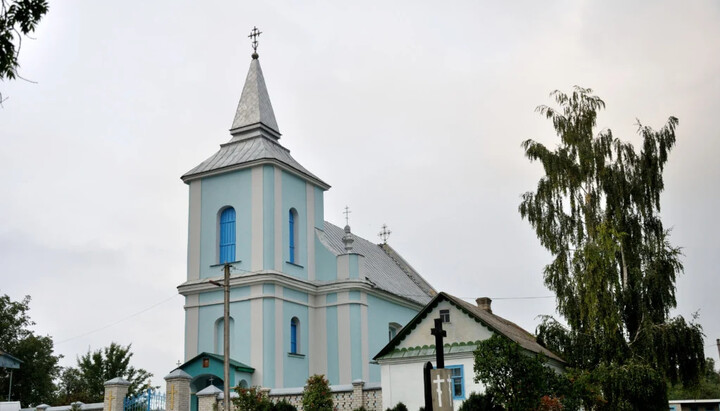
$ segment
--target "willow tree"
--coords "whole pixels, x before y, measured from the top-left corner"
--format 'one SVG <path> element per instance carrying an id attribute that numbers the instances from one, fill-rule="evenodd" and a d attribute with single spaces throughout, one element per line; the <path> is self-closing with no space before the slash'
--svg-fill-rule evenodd
<path id="1" fill-rule="evenodd" d="M 683 271 L 680 249 L 671 245 L 668 230 L 664 228 L 660 216 L 660 196 L 664 188 L 663 171 L 676 140 L 677 117 L 670 117 L 666 125 L 657 131 L 638 123 L 638 133 L 643 142 L 639 152 L 629 143 L 615 138 L 609 128 L 595 132 L 598 111 L 606 104 L 589 89 L 575 87 L 572 93 L 552 92 L 557 107 L 539 106 L 536 111 L 551 121 L 561 142 L 553 149 L 531 139 L 522 143 L 526 157 L 543 165 L 545 175 L 539 180 L 536 191 L 523 194 L 519 210 L 523 218 L 529 221 L 542 245 L 552 254 L 553 259 L 544 269 L 545 284 L 556 294 L 557 309 L 568 327 L 547 316 L 538 330 L 538 339 L 565 356 L 571 366 L 589 371 L 589 380 L 598 384 L 608 407 L 634 409 L 650 397 L 666 408 L 666 381 L 694 384 L 704 369 L 703 338 L 701 327 L 680 317 L 671 318 L 669 311 L 676 306 L 675 289 L 677 276 Z M 620 387 L 612 383 L 625 379 L 628 386 Z"/>

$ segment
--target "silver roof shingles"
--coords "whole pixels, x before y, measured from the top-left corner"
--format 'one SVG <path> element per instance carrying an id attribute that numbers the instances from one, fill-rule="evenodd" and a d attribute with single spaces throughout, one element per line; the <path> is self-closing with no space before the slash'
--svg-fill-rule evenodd
<path id="1" fill-rule="evenodd" d="M 378 288 L 424 305 L 428 303 L 436 293 L 434 289 L 416 272 L 403 260 L 399 261 L 391 256 L 384 248 L 391 249 L 393 254 L 398 255 L 387 244 L 377 245 L 354 234 L 353 252 L 366 256 L 364 260 L 366 276 Z M 324 232 L 317 232 L 321 237 L 321 241 L 337 255 L 346 253 L 342 238 L 345 234 L 342 228 L 326 221 L 324 221 Z"/>
<path id="2" fill-rule="evenodd" d="M 298 163 L 290 154 L 289 150 L 285 148 L 273 139 L 261 135 L 255 137 L 242 139 L 233 139 L 231 142 L 221 145 L 220 150 L 197 166 L 183 175 L 182 179 L 187 180 L 193 176 L 203 174 L 222 169 L 262 160 L 275 160 L 280 162 L 320 183 L 321 186 L 329 186 Z"/>
<path id="3" fill-rule="evenodd" d="M 279 133 L 279 130 L 266 86 L 259 60 L 254 58 L 251 62 L 238 106 L 236 112 L 231 129 L 235 129 L 259 123 L 262 123 L 273 130 Z"/>

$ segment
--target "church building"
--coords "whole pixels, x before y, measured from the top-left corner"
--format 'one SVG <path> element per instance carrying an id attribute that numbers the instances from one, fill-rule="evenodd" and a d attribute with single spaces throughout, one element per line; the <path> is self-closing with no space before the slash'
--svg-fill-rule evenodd
<path id="1" fill-rule="evenodd" d="M 280 142 L 281 135 L 272 107 L 258 57 L 255 51 L 232 124 L 229 141 L 223 142 L 217 152 L 181 177 L 189 188 L 189 214 L 187 278 L 177 289 L 185 298 L 185 363 L 179 367 L 192 376 L 191 390 L 196 393 L 209 385 L 222 386 L 223 336 L 223 290 L 210 281 L 222 281 L 224 263 L 231 264 L 230 291 L 230 335 L 231 385 L 277 388 L 303 387 L 309 375 L 324 374 L 332 384 L 349 384 L 358 378 L 368 383 L 380 383 L 380 366 L 372 362 L 372 357 L 436 295 L 436 291 L 399 255 L 387 244 L 377 244 L 353 235 L 349 226 L 342 228 L 325 221 L 323 197 L 330 185 L 297 162 Z"/>

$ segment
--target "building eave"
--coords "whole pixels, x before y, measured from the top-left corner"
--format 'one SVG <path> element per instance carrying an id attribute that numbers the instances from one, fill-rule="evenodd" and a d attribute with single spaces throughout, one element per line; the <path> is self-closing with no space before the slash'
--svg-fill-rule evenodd
<path id="1" fill-rule="evenodd" d="M 325 191 L 332 187 L 331 186 L 318 178 L 296 169 L 276 159 L 268 158 L 263 158 L 239 164 L 232 165 L 207 171 L 191 174 L 182 175 L 181 180 L 188 185 L 191 181 L 225 173 L 254 167 L 267 164 L 274 165 L 296 176 L 309 181 Z"/>

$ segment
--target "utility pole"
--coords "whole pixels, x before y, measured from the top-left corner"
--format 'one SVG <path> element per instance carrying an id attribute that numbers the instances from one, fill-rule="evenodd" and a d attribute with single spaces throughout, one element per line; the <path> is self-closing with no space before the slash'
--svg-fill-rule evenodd
<path id="1" fill-rule="evenodd" d="M 229 403 L 230 399 L 229 358 L 230 352 L 230 317 L 229 308 L 230 286 L 229 282 L 230 278 L 230 266 L 227 262 L 224 266 L 224 281 L 223 285 L 224 289 L 224 363 L 224 411 L 230 411 Z"/>
<path id="2" fill-rule="evenodd" d="M 719 355 L 720 357 L 720 339 L 716 339 L 716 342 L 718 350 Z"/>
<path id="3" fill-rule="evenodd" d="M 213 280 L 209 280 L 210 283 L 219 286 L 223 287 L 224 291 L 224 326 L 223 332 L 224 336 L 223 341 L 224 372 L 223 373 L 224 385 L 223 389 L 224 397 L 223 401 L 224 411 L 229 411 L 230 391 L 229 365 L 230 345 L 230 324 L 229 304 L 230 286 L 229 282 L 230 278 L 230 263 L 224 263 L 224 279 L 222 284 Z"/>

